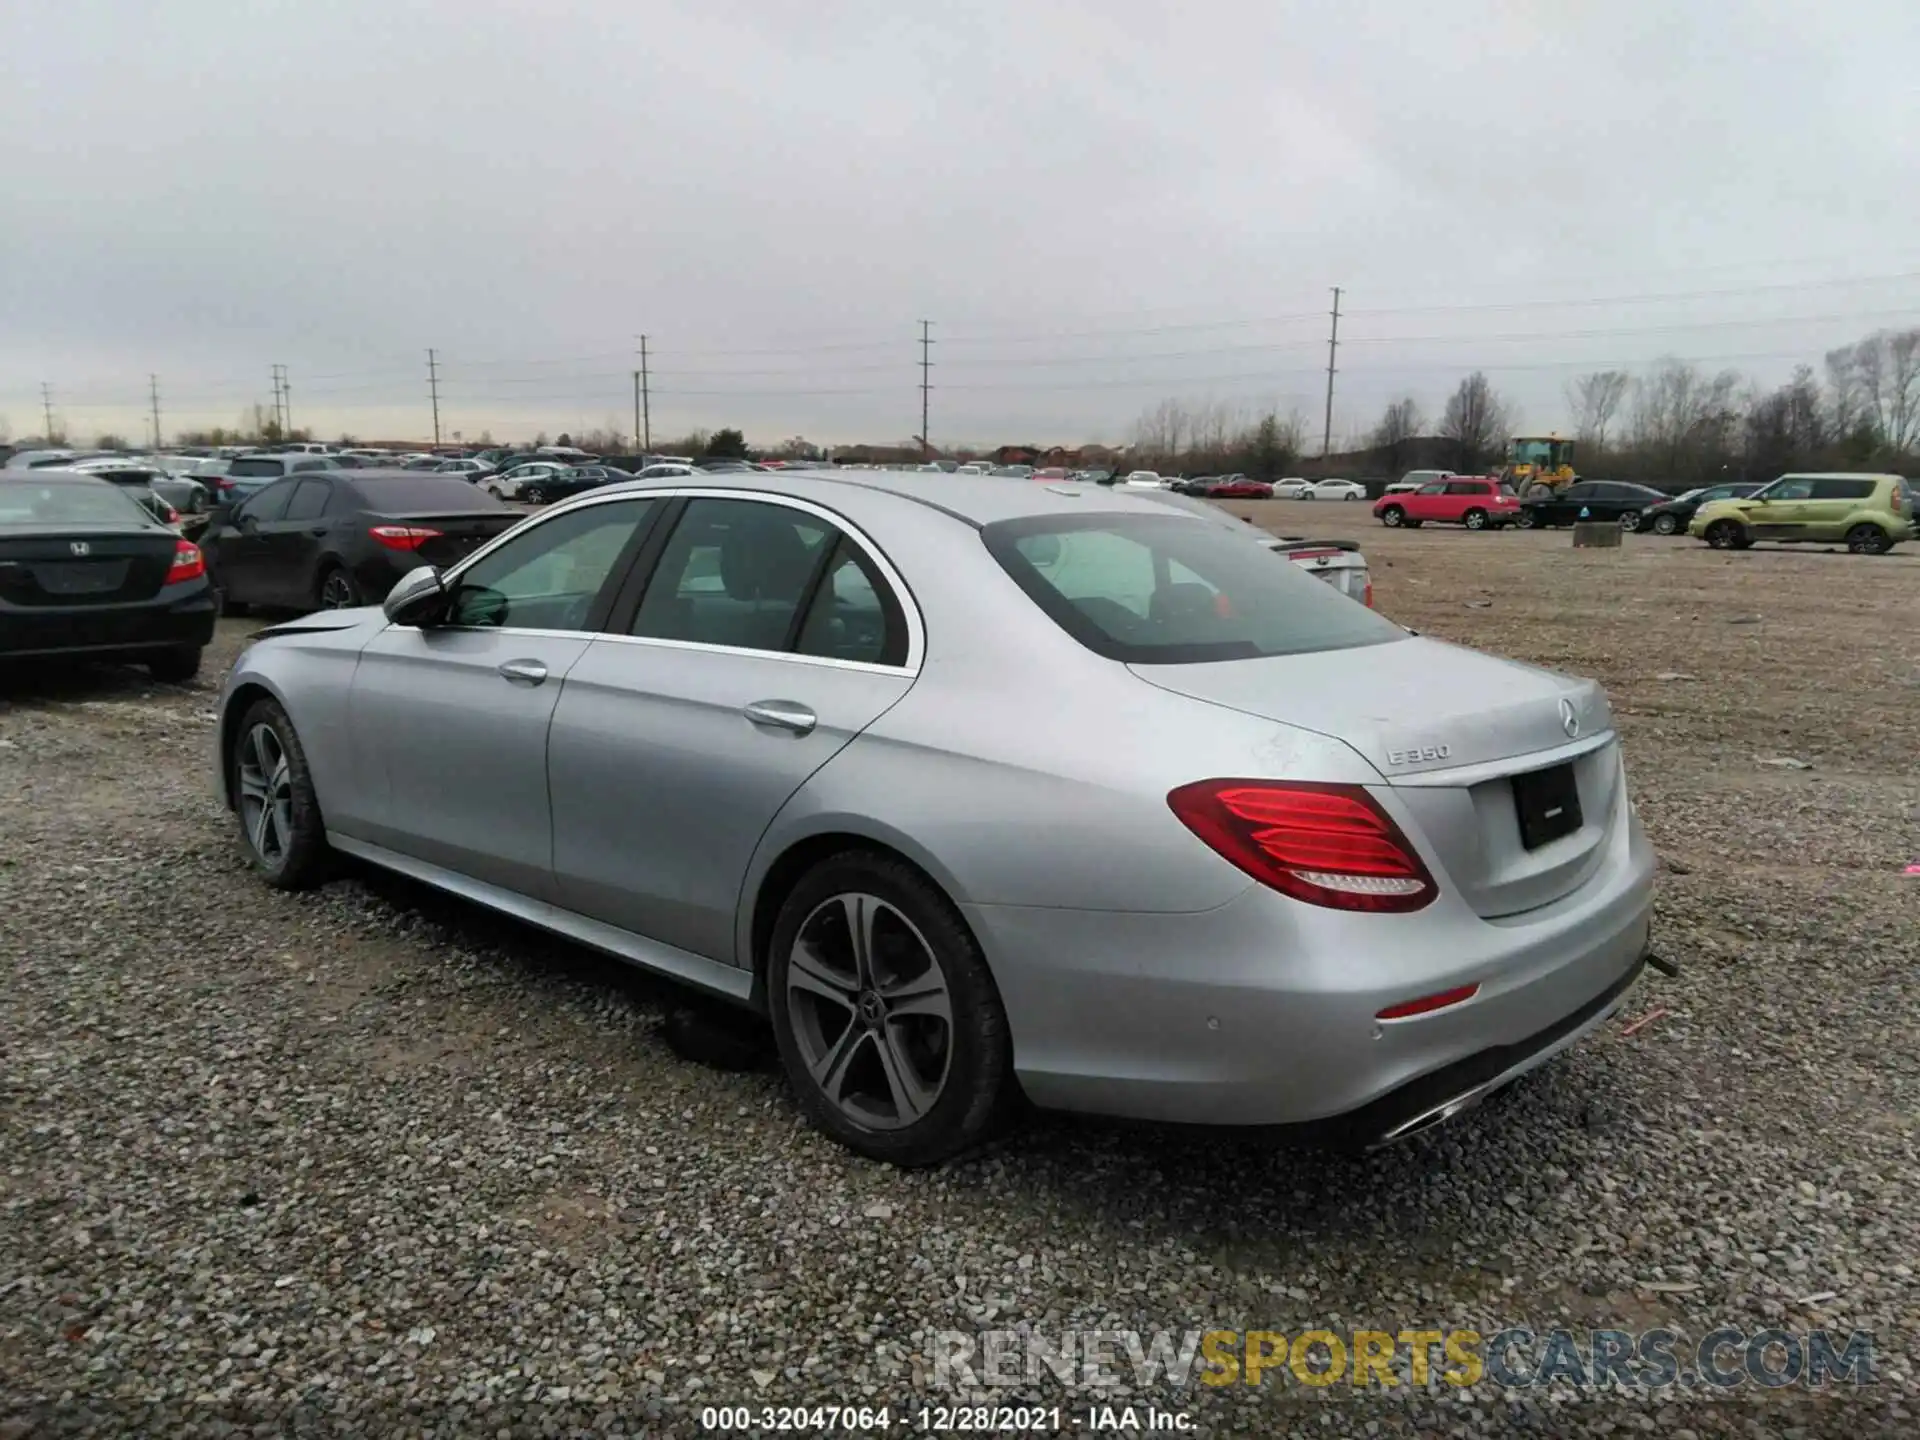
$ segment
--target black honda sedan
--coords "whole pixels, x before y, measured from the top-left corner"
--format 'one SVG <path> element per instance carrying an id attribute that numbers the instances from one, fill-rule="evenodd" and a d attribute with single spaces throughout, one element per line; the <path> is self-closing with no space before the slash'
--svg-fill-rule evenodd
<path id="1" fill-rule="evenodd" d="M 1617 523 L 1624 529 L 1637 529 L 1642 515 L 1648 510 L 1667 501 L 1671 497 L 1649 487 L 1632 483 L 1594 480 L 1578 481 L 1560 493 L 1532 495 L 1522 500 L 1514 522 L 1521 528 L 1531 528 L 1570 525 L 1580 521 L 1603 521 Z"/>
<path id="2" fill-rule="evenodd" d="M 250 607 L 309 610 L 379 603 L 405 573 L 426 563 L 446 567 L 518 522 L 524 515 L 455 474 L 366 469 L 330 470 L 293 475 L 269 485 L 229 511 L 219 511 L 200 539 L 225 610 L 240 614 Z"/>
<path id="3" fill-rule="evenodd" d="M 635 478 L 632 473 L 605 464 L 591 464 L 571 467 L 525 481 L 520 487 L 521 496 L 531 503 L 547 503 L 567 498 L 606 484 Z"/>
<path id="4" fill-rule="evenodd" d="M 73 658 L 145 665 L 155 679 L 176 683 L 193 677 L 212 634 L 217 612 L 201 549 L 155 517 L 129 494 L 106 480 L 75 472 L 25 471 L 0 477 L 0 661 Z"/>

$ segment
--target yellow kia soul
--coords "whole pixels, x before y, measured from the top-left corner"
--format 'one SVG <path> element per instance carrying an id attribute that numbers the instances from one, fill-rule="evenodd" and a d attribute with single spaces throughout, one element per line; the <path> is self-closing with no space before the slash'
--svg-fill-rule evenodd
<path id="1" fill-rule="evenodd" d="M 1687 530 L 1717 549 L 1746 549 L 1756 541 L 1843 543 L 1854 553 L 1879 554 L 1914 536 L 1915 492 L 1907 480 L 1892 474 L 1809 473 L 1784 475 L 1748 497 L 1719 500 L 1700 507 Z"/>

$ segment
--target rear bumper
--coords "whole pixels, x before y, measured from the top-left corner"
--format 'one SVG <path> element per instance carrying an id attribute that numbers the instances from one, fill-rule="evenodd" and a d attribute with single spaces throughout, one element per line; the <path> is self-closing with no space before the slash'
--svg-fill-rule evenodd
<path id="1" fill-rule="evenodd" d="M 1628 814 L 1599 870 L 1573 894 L 1521 916 L 1485 921 L 1448 898 L 1412 915 L 1360 915 L 1318 910 L 1254 885 L 1219 909 L 1195 914 L 1140 914 L 971 906 L 965 910 L 993 966 L 1013 1029 L 1016 1074 L 1036 1105 L 1136 1119 L 1233 1127 L 1296 1127 L 1303 1138 L 1372 1141 L 1415 1127 L 1429 1113 L 1463 1107 L 1578 1040 L 1622 1004 L 1648 953 L 1654 859 L 1638 821 Z M 1469 983 L 1480 987 L 1472 1000 L 1410 1019 L 1380 1022 L 1380 1009 Z"/>
<path id="2" fill-rule="evenodd" d="M 137 604 L 33 609 L 18 607 L 0 609 L 0 658 L 46 658 L 67 655 L 84 658 L 113 659 L 181 647 L 203 648 L 212 639 L 217 611 L 212 591 L 204 585 L 174 601 L 153 600 Z"/>

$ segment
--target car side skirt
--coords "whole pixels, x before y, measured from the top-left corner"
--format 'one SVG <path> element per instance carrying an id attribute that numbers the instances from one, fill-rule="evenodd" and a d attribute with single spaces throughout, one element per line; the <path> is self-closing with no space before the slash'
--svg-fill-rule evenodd
<path id="1" fill-rule="evenodd" d="M 403 875 L 611 955 L 630 964 L 695 987 L 742 1006 L 751 1006 L 754 978 L 751 971 L 652 940 L 608 924 L 329 829 L 328 844 L 337 851 Z"/>

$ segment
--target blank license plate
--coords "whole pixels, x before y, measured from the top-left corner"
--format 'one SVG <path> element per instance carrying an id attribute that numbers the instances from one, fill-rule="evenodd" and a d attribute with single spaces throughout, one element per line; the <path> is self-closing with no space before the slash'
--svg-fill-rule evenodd
<path id="1" fill-rule="evenodd" d="M 1533 850 L 1578 830 L 1583 822 L 1573 764 L 1569 763 L 1514 777 L 1512 781 L 1522 842 L 1526 849 Z"/>

